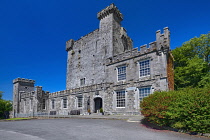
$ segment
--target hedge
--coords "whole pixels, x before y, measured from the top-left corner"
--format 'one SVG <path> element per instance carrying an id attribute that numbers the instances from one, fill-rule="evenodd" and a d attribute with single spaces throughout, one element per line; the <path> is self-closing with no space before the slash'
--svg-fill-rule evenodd
<path id="1" fill-rule="evenodd" d="M 176 91 L 171 91 L 155 92 L 149 96 L 144 98 L 142 102 L 140 104 L 141 109 L 141 113 L 145 116 L 148 121 L 158 124 L 160 126 L 167 126 L 192 132 L 203 133 L 210 133 L 210 86 L 202 89 L 200 88 L 188 88 Z"/>

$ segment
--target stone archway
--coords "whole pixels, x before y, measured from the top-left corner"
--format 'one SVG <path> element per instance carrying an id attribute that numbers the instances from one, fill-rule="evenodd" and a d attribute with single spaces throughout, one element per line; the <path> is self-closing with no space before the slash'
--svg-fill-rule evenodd
<path id="1" fill-rule="evenodd" d="M 94 102 L 95 108 L 94 112 L 97 113 L 97 110 L 101 110 L 99 109 L 103 107 L 102 102 L 102 98 L 100 97 L 96 97 L 95 99 L 94 97 Z"/>

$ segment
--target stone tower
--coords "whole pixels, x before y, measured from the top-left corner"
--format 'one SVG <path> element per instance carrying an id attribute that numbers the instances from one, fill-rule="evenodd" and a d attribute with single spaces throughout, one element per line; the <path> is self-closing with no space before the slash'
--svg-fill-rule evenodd
<path id="1" fill-rule="evenodd" d="M 123 20 L 123 16 L 122 14 L 114 4 L 111 4 L 111 5 L 102 10 L 103 11 L 98 12 L 97 17 L 100 21 L 99 29 L 100 35 L 101 45 L 106 49 L 107 55 L 107 57 L 111 57 L 115 55 L 123 52 L 127 50 L 131 50 L 133 46 L 132 45 L 132 40 L 127 36 L 126 31 L 122 26 L 121 28 L 121 21 Z"/>
<path id="2" fill-rule="evenodd" d="M 21 91 L 28 92 L 34 91 L 34 87 L 35 81 L 33 80 L 21 78 L 16 78 L 18 79 L 14 79 L 13 82 L 13 110 L 14 116 L 16 113 L 20 113 L 20 105 L 21 95 L 20 93 Z"/>
<path id="3" fill-rule="evenodd" d="M 111 58 L 121 53 L 131 50 L 133 47 L 131 38 L 127 34 L 125 29 L 121 25 L 121 21 L 123 20 L 123 16 L 116 6 L 113 4 L 109 5 L 109 6 L 97 13 L 97 17 L 100 21 L 99 28 L 75 41 L 72 39 L 66 42 L 66 51 L 68 52 L 67 67 L 66 89 L 77 88 L 86 85 L 90 85 L 103 83 L 107 81 L 107 73 L 105 64 L 107 58 Z"/>

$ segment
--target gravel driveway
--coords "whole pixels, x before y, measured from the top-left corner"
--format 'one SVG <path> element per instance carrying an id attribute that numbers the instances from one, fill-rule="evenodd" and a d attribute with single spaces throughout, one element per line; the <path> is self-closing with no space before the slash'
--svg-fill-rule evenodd
<path id="1" fill-rule="evenodd" d="M 143 126 L 137 122 L 128 122 L 121 120 L 115 120 L 93 119 L 44 119 L 42 120 L 30 120 L 18 121 L 0 122 L 0 140 L 205 140 L 210 139 L 206 138 L 197 136 L 192 136 L 185 134 L 178 133 L 165 130 L 156 130 L 147 128 Z"/>

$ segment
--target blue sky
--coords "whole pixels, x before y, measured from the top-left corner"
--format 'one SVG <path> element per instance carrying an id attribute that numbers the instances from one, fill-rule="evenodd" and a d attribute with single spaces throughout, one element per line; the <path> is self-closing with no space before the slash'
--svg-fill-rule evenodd
<path id="1" fill-rule="evenodd" d="M 200 34 L 207 34 L 210 30 L 210 0 L 124 0 L 42 0 L 0 0 L 0 71 L 0 91 L 4 92 L 3 99 L 12 100 L 12 80 L 18 77 L 36 80 L 36 86 L 43 86 L 43 89 L 52 92 L 65 90 L 66 66 L 67 54 L 65 50 L 65 42 L 70 39 L 74 39 L 76 40 L 99 27 L 99 21 L 96 17 L 97 13 L 112 3 L 116 5 L 124 16 L 122 26 L 126 28 L 128 35 L 134 40 L 134 47 L 138 47 L 145 44 L 155 41 L 155 32 L 160 29 L 162 30 L 165 27 L 169 27 L 171 34 L 171 50 L 181 45 L 182 43 L 196 36 L 200 36 Z"/>

